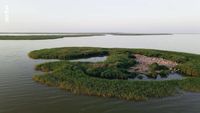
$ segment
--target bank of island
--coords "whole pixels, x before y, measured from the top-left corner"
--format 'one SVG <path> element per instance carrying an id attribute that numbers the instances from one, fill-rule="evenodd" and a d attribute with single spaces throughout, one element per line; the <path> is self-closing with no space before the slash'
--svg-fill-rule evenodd
<path id="1" fill-rule="evenodd" d="M 58 59 L 61 61 L 50 62 L 42 64 L 37 65 L 35 69 L 45 72 L 41 75 L 36 75 L 32 78 L 38 82 L 49 86 L 53 86 L 64 89 L 77 94 L 82 94 L 95 96 L 110 97 L 118 98 L 128 100 L 139 101 L 146 100 L 152 98 L 157 98 L 176 95 L 182 93 L 183 91 L 200 92 L 200 55 L 184 53 L 157 50 L 139 49 L 131 49 L 109 48 L 101 48 L 79 47 L 68 47 L 64 48 L 59 48 L 36 50 L 29 53 L 29 56 L 34 59 Z M 106 60 L 101 62 L 70 62 L 70 60 L 85 58 L 98 57 L 104 56 L 108 56 Z M 183 79 L 161 80 L 154 80 L 159 76 L 162 78 L 166 78 L 171 73 L 178 73 L 184 75 Z M 151 80 L 134 79 L 142 74 L 144 74 Z"/>

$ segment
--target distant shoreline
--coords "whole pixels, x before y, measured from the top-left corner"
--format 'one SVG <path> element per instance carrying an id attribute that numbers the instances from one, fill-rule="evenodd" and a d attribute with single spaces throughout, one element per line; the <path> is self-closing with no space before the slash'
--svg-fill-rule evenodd
<path id="1" fill-rule="evenodd" d="M 7 34 L 67 34 L 65 35 L 75 34 L 80 35 L 93 34 L 93 35 L 97 34 L 101 35 L 99 34 L 104 35 L 172 35 L 175 33 L 131 33 L 117 32 L 0 32 L 0 35 Z"/>
<path id="2" fill-rule="evenodd" d="M 172 34 L 163 33 L 155 34 L 141 34 L 125 33 L 16 33 L 12 32 L 14 33 L 0 33 L 0 40 L 40 40 L 55 39 L 67 37 L 81 37 L 98 36 L 110 35 L 117 36 L 140 36 L 157 35 L 174 35 Z"/>
<path id="3" fill-rule="evenodd" d="M 83 34 L 78 35 L 80 34 L 76 35 L 57 35 L 59 34 L 53 35 L 41 35 L 43 34 L 38 35 L 34 35 L 30 34 L 32 35 L 0 35 L 0 40 L 44 40 L 53 39 L 57 39 L 67 37 L 89 37 L 94 36 L 98 36 L 100 35 L 87 34 L 83 35 Z"/>
<path id="4" fill-rule="evenodd" d="M 153 34 L 149 33 L 143 33 L 139 34 L 141 33 L 136 34 L 132 33 L 110 33 L 111 35 L 115 35 L 128 36 L 138 36 L 151 35 L 172 35 L 174 34 L 166 33 L 154 33 L 156 34 L 152 33 Z"/>

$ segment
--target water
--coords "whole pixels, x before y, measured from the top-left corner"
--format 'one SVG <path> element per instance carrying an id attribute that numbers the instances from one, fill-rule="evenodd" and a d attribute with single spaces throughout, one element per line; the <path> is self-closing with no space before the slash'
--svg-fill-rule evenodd
<path id="1" fill-rule="evenodd" d="M 146 81 L 158 81 L 173 80 L 181 80 L 185 78 L 180 74 L 176 73 L 171 73 L 165 77 L 161 77 L 159 74 L 156 78 L 150 78 L 143 74 L 141 74 L 137 76 L 135 77 L 137 78 L 132 79 L 128 79 L 131 80 L 135 80 L 139 81 L 137 80 Z"/>
<path id="2" fill-rule="evenodd" d="M 33 60 L 28 58 L 27 53 L 32 50 L 46 48 L 59 47 L 78 46 L 107 47 L 136 48 L 144 48 L 159 49 L 170 50 L 193 53 L 200 54 L 200 35 L 179 34 L 177 35 L 149 36 L 97 36 L 93 37 L 73 38 L 64 38 L 62 39 L 33 41 L 29 40 L 23 41 L 0 41 L 0 113 L 128 113 L 132 112 L 139 113 L 160 113 L 161 110 L 164 113 L 200 113 L 199 105 L 200 107 L 200 94 L 196 93 L 186 93 L 183 95 L 177 95 L 177 96 L 159 99 L 153 99 L 149 101 L 145 102 L 133 102 L 110 98 L 95 97 L 79 95 L 75 95 L 59 89 L 42 85 L 36 83 L 31 79 L 34 74 L 41 73 L 34 70 L 34 66 L 45 61 L 41 60 Z"/>
<path id="3" fill-rule="evenodd" d="M 93 63 L 98 62 L 102 62 L 106 60 L 107 58 L 107 56 L 101 56 L 103 57 L 99 56 L 101 57 L 96 57 L 86 58 L 74 60 L 69 60 L 72 62 L 89 62 Z"/>

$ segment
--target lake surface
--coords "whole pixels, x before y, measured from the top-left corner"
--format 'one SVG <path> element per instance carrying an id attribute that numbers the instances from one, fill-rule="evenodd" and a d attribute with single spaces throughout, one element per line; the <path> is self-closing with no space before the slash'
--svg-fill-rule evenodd
<path id="1" fill-rule="evenodd" d="M 117 99 L 76 95 L 70 93 L 56 88 L 50 87 L 43 85 L 37 83 L 32 80 L 33 75 L 40 73 L 34 70 L 35 65 L 46 61 L 42 60 L 34 60 L 30 59 L 27 55 L 30 51 L 38 49 L 57 47 L 85 46 L 96 47 L 103 47 L 136 48 L 147 48 L 156 49 L 177 51 L 193 53 L 200 54 L 200 35 L 196 34 L 177 34 L 177 35 L 133 36 L 115 36 L 109 35 L 105 36 L 85 37 L 56 39 L 52 40 L 36 40 L 14 41 L 10 40 L 6 41 L 0 41 L 0 113 L 128 113 L 132 112 L 137 113 L 160 113 L 162 110 L 162 113 L 200 113 L 200 94 L 196 93 L 185 93 L 181 95 L 159 99 L 154 99 L 144 102 L 134 102 L 121 100 Z"/>

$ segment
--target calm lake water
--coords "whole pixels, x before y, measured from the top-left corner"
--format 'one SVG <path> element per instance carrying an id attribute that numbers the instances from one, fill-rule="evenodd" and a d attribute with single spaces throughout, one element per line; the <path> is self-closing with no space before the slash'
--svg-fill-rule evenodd
<path id="1" fill-rule="evenodd" d="M 37 83 L 32 80 L 33 75 L 41 72 L 34 71 L 34 66 L 45 61 L 41 60 L 33 60 L 28 58 L 27 54 L 31 51 L 37 49 L 49 48 L 56 47 L 87 46 L 94 47 L 108 47 L 131 48 L 146 48 L 177 51 L 193 53 L 200 54 L 200 35 L 196 34 L 179 34 L 175 35 L 139 36 L 113 36 L 109 35 L 105 36 L 85 37 L 81 38 L 67 38 L 51 40 L 42 40 L 38 41 L 34 40 L 18 41 L 0 41 L 0 109 L 0 113 L 128 113 L 132 112 L 137 113 L 160 113 L 162 110 L 162 113 L 200 113 L 200 94 L 196 93 L 186 93 L 183 95 L 178 95 L 173 97 L 169 97 L 160 99 L 154 99 L 144 102 L 134 102 L 108 98 L 94 97 L 79 95 L 75 95 L 68 92 L 51 87 L 47 87 L 43 85 Z"/>

